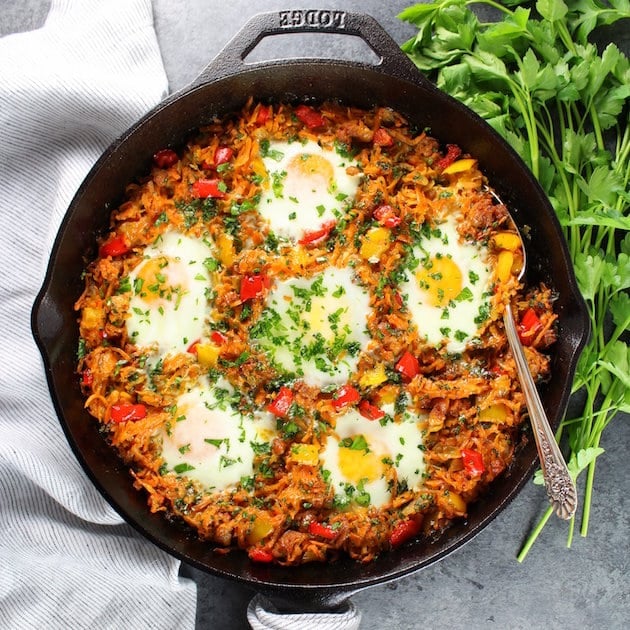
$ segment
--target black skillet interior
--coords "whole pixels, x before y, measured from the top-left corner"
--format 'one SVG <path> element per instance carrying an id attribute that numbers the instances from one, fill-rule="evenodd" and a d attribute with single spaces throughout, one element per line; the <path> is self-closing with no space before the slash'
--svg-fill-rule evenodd
<path id="1" fill-rule="evenodd" d="M 32 310 L 32 329 L 42 354 L 53 403 L 70 444 L 91 480 L 120 514 L 151 541 L 197 568 L 245 583 L 274 598 L 280 608 L 310 610 L 333 608 L 357 590 L 398 577 L 431 564 L 471 539 L 501 511 L 530 477 L 537 459 L 532 439 L 523 444 L 515 464 L 471 510 L 466 522 L 458 523 L 435 541 L 412 542 L 364 567 L 347 559 L 331 565 L 287 568 L 252 564 L 242 552 L 220 555 L 181 526 L 147 510 L 145 496 L 133 489 L 129 473 L 99 434 L 96 422 L 86 413 L 74 371 L 78 334 L 73 304 L 82 291 L 81 273 L 87 260 L 96 254 L 96 237 L 107 229 L 110 211 L 121 201 L 125 185 L 150 167 L 151 157 L 159 148 L 181 146 L 190 132 L 214 116 L 240 109 L 250 95 L 267 102 L 334 99 L 365 108 L 384 104 L 401 112 L 420 129 L 428 128 L 443 143 L 456 143 L 478 159 L 491 184 L 513 212 L 520 226 L 530 226 L 531 239 L 527 245 L 529 282 L 546 282 L 558 292 L 559 340 L 554 350 L 552 380 L 541 390 L 543 402 L 553 425 L 557 425 L 567 404 L 576 360 L 589 332 L 584 304 L 577 289 L 568 252 L 552 209 L 542 190 L 517 156 L 483 121 L 459 103 L 435 89 L 416 69 L 385 32 L 370 16 L 330 11 L 290 11 L 254 16 L 191 86 L 167 99 L 110 146 L 88 175 L 69 207 L 56 239 L 44 283 Z M 382 60 L 375 65 L 327 60 L 290 60 L 251 64 L 243 61 L 260 40 L 276 33 L 332 32 L 362 38 Z"/>

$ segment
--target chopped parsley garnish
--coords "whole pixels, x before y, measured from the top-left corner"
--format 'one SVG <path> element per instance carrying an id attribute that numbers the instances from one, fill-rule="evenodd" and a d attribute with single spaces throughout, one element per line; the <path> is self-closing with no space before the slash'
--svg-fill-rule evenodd
<path id="1" fill-rule="evenodd" d="M 344 438 L 339 444 L 340 446 L 354 450 L 363 450 L 367 452 L 369 451 L 368 444 L 364 436 L 362 435 L 358 435 L 351 438 Z"/>
<path id="2" fill-rule="evenodd" d="M 214 258 L 210 257 L 208 257 L 203 261 L 203 265 L 207 270 L 211 272 L 216 271 L 219 267 L 219 261 Z"/>
<path id="3" fill-rule="evenodd" d="M 216 439 L 212 438 L 204 438 L 204 442 L 208 443 L 216 447 L 216 448 L 220 448 L 223 443 L 225 442 L 229 450 L 229 439 L 227 438 Z"/>
<path id="4" fill-rule="evenodd" d="M 268 139 L 262 139 L 259 143 L 260 154 L 262 158 L 269 158 L 277 162 L 281 161 L 284 157 L 284 153 L 280 151 L 275 149 L 271 149 L 270 142 Z"/>
<path id="5" fill-rule="evenodd" d="M 116 292 L 117 293 L 119 294 L 131 291 L 131 282 L 129 276 L 124 276 L 124 277 L 120 279 L 118 288 Z"/>
<path id="6" fill-rule="evenodd" d="M 195 467 L 185 462 L 178 464 L 173 467 L 173 471 L 178 474 L 181 474 L 190 471 L 195 470 Z"/>
<path id="7" fill-rule="evenodd" d="M 478 315 L 474 319 L 474 323 L 479 325 L 486 321 L 490 316 L 490 305 L 487 303 L 483 303 L 479 308 Z"/>
<path id="8" fill-rule="evenodd" d="M 456 302 L 468 301 L 472 301 L 473 300 L 473 296 L 472 292 L 469 287 L 464 287 L 460 292 L 455 298 Z"/>
<path id="9" fill-rule="evenodd" d="M 271 452 L 271 445 L 269 442 L 265 442 L 259 443 L 251 441 L 250 445 L 255 455 L 269 455 Z"/>
<path id="10" fill-rule="evenodd" d="M 461 342 L 465 341 L 468 337 L 468 334 L 465 332 L 460 330 L 456 330 L 458 331 L 455 331 L 454 336 L 457 341 Z"/>

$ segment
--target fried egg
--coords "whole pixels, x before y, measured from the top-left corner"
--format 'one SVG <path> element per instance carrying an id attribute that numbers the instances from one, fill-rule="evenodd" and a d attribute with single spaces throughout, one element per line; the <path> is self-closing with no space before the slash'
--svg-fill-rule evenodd
<path id="1" fill-rule="evenodd" d="M 443 347 L 450 353 L 461 353 L 476 336 L 480 326 L 489 317 L 491 302 L 491 276 L 490 259 L 486 246 L 474 243 L 461 242 L 454 217 L 450 217 L 432 229 L 426 231 L 426 236 L 413 247 L 409 263 L 407 280 L 400 286 L 407 298 L 407 305 L 421 338 L 434 347 Z"/>
<path id="2" fill-rule="evenodd" d="M 133 344 L 151 349 L 157 357 L 170 353 L 185 352 L 188 346 L 202 335 L 209 312 L 205 291 L 212 285 L 208 261 L 213 259 L 213 250 L 205 241 L 188 237 L 171 229 L 162 235 L 151 245 L 145 248 L 144 258 L 129 275 L 131 294 L 128 318 L 126 324 L 129 337 Z"/>
<path id="3" fill-rule="evenodd" d="M 261 152 L 266 174 L 258 210 L 275 235 L 295 242 L 337 220 L 344 208 L 355 196 L 361 176 L 347 174 L 347 168 L 357 164 L 338 154 L 335 150 L 327 149 L 312 141 L 295 142 L 272 142 Z"/>
<path id="4" fill-rule="evenodd" d="M 206 489 L 220 491 L 236 487 L 244 477 L 253 476 L 253 464 L 257 445 L 271 440 L 274 433 L 274 424 L 270 414 L 262 414 L 257 417 L 241 414 L 237 408 L 239 396 L 227 381 L 221 380 L 213 385 L 203 377 L 195 386 L 179 397 L 171 410 L 171 418 L 159 435 L 162 445 L 162 457 L 164 461 L 164 472 L 185 476 L 202 484 Z"/>
<path id="5" fill-rule="evenodd" d="M 344 383 L 357 368 L 360 353 L 369 344 L 370 338 L 365 326 L 370 309 L 368 292 L 356 282 L 350 269 L 330 267 L 311 278 L 292 278 L 278 282 L 268 296 L 265 308 L 258 321 L 249 332 L 253 342 L 264 349 L 274 365 L 280 370 L 302 379 L 309 385 L 322 388 L 328 385 Z"/>
<path id="6" fill-rule="evenodd" d="M 353 504 L 381 507 L 387 504 L 392 497 L 388 480 L 391 476 L 391 468 L 395 468 L 398 484 L 405 484 L 408 489 L 419 487 L 425 469 L 422 433 L 419 427 L 420 418 L 409 413 L 404 413 L 400 421 L 394 421 L 391 416 L 385 416 L 387 422 L 370 420 L 364 417 L 355 409 L 351 409 L 337 419 L 334 435 L 328 436 L 320 457 L 323 473 L 335 492 L 335 503 L 341 507 Z"/>

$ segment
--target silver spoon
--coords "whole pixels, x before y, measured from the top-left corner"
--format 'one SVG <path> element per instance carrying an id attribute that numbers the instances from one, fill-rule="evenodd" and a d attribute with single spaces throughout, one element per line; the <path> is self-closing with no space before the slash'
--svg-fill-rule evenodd
<path id="1" fill-rule="evenodd" d="M 559 448 L 543 407 L 526 359 L 517 331 L 510 302 L 505 304 L 504 323 L 509 345 L 515 361 L 517 372 L 528 410 L 540 461 L 546 490 L 555 513 L 562 519 L 570 519 L 575 513 L 577 506 L 577 493 L 575 484 L 569 473 L 565 460 Z M 524 277 L 526 266 L 526 252 L 522 236 L 512 216 L 508 211 L 513 229 L 520 239 L 523 259 L 521 268 L 517 277 L 519 281 Z M 491 193 L 501 203 L 495 193 Z"/>

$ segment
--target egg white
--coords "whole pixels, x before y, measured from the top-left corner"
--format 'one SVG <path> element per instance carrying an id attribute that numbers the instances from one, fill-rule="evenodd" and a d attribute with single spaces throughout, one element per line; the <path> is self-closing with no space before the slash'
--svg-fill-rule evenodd
<path id="1" fill-rule="evenodd" d="M 490 310 L 492 272 L 487 249 L 484 245 L 461 241 L 453 216 L 437 226 L 412 249 L 412 267 L 407 272 L 407 280 L 400 285 L 406 297 L 406 302 L 421 338 L 434 347 L 443 347 L 448 353 L 461 353 L 476 336 L 480 327 Z"/>
<path id="2" fill-rule="evenodd" d="M 423 440 L 418 417 L 406 412 L 397 422 L 389 418 L 383 426 L 380 421 L 368 420 L 353 408 L 337 419 L 334 435 L 329 436 L 320 455 L 321 464 L 335 493 L 336 501 L 340 504 L 382 507 L 390 502 L 391 494 L 386 477 L 387 469 L 393 466 L 396 470 L 398 483 L 406 482 L 408 488 L 415 489 L 420 485 L 425 467 L 422 448 Z M 367 448 L 358 448 L 364 444 Z"/>
<path id="3" fill-rule="evenodd" d="M 205 291 L 211 287 L 211 276 L 204 262 L 213 256 L 213 250 L 207 242 L 186 236 L 173 230 L 168 230 L 144 250 L 144 258 L 129 275 L 132 292 L 126 324 L 130 340 L 138 346 L 149 349 L 155 358 L 171 353 L 185 352 L 191 343 L 202 336 L 209 312 Z"/>
<path id="4" fill-rule="evenodd" d="M 278 282 L 267 297 L 266 306 L 259 320 L 249 333 L 253 342 L 263 348 L 276 366 L 281 370 L 304 380 L 307 384 L 321 388 L 334 384 L 344 383 L 357 368 L 360 352 L 366 348 L 370 340 L 365 324 L 370 309 L 368 292 L 357 284 L 350 269 L 330 267 L 311 278 L 293 278 Z"/>
<path id="5" fill-rule="evenodd" d="M 165 472 L 183 475 L 202 484 L 207 490 L 222 491 L 236 487 L 243 477 L 250 477 L 253 473 L 254 449 L 252 445 L 270 441 L 275 433 L 275 424 L 269 414 L 256 416 L 242 415 L 234 406 L 237 396 L 231 385 L 223 379 L 213 385 L 203 377 L 199 383 L 179 397 L 172 411 L 172 418 L 160 433 Z"/>
<path id="6" fill-rule="evenodd" d="M 262 159 L 267 173 L 259 205 L 259 212 L 268 222 L 271 230 L 277 236 L 296 242 L 310 232 L 316 231 L 326 224 L 335 221 L 346 204 L 354 198 L 360 181 L 360 176 L 347 174 L 346 168 L 357 165 L 331 149 L 326 149 L 311 140 L 304 142 L 272 142 Z"/>

